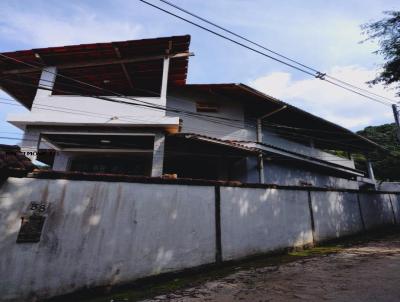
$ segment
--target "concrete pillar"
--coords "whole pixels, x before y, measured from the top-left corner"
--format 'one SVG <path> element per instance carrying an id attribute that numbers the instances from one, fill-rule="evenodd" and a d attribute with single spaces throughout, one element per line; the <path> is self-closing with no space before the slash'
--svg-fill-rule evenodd
<path id="1" fill-rule="evenodd" d="M 375 181 L 375 178 L 373 169 L 371 161 L 368 158 L 367 160 L 367 164 L 368 178 L 369 178 L 374 181 Z"/>
<path id="2" fill-rule="evenodd" d="M 31 129 L 27 128 L 29 129 L 25 129 L 25 130 L 21 144 L 21 151 L 32 161 L 36 160 L 37 158 L 37 153 L 39 148 L 40 132 L 39 130 Z"/>
<path id="3" fill-rule="evenodd" d="M 56 171 L 67 171 L 69 166 L 70 156 L 70 155 L 65 152 L 63 152 L 57 151 L 55 155 L 52 169 Z"/>
<path id="4" fill-rule="evenodd" d="M 52 89 L 53 89 L 57 74 L 57 67 L 47 66 L 42 69 L 42 71 L 39 83 L 39 87 L 42 87 L 46 89 L 42 89 L 38 88 L 36 94 L 34 102 L 42 97 L 47 97 L 51 95 L 52 93 Z"/>
<path id="5" fill-rule="evenodd" d="M 167 91 L 168 82 L 169 68 L 170 59 L 169 57 L 165 57 L 163 63 L 163 67 L 162 80 L 160 97 L 163 102 L 163 105 L 166 105 Z"/>
<path id="6" fill-rule="evenodd" d="M 163 175 L 163 169 L 164 153 L 165 141 L 165 137 L 164 133 L 156 133 L 156 134 L 154 138 L 154 145 L 153 154 L 152 165 L 151 176 L 154 177 L 158 177 Z"/>
<path id="7" fill-rule="evenodd" d="M 264 182 L 265 184 L 264 167 L 264 161 L 262 153 L 261 152 L 258 156 L 258 161 L 259 177 L 259 183 L 263 184 Z"/>

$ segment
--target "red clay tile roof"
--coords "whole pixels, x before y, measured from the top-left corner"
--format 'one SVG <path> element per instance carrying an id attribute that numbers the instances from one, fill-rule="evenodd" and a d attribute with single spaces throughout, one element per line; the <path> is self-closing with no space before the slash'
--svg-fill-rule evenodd
<path id="1" fill-rule="evenodd" d="M 86 44 L 44 48 L 9 52 L 3 52 L 4 55 L 38 67 L 32 68 L 16 61 L 0 57 L 0 86 L 27 108 L 31 107 L 39 80 L 42 66 L 56 66 L 61 74 L 94 85 L 128 95 L 131 88 L 130 82 L 126 75 L 128 73 L 134 86 L 138 85 L 142 88 L 153 90 L 155 84 L 158 89 L 158 82 L 161 81 L 162 71 L 162 59 L 155 59 L 144 61 L 127 63 L 122 66 L 118 61 L 145 57 L 162 58 L 167 52 L 171 55 L 183 53 L 189 53 L 190 35 L 148 39 Z M 170 61 L 168 84 L 172 87 L 186 84 L 188 57 L 176 57 Z M 55 93 L 67 94 L 67 88 L 71 93 L 76 91 L 72 89 L 84 90 L 87 95 L 105 95 L 105 91 L 93 91 L 86 86 L 71 89 L 70 85 L 79 86 L 76 82 L 69 83 L 66 79 L 55 81 Z M 89 67 L 85 65 L 94 63 L 98 65 Z"/>
<path id="2" fill-rule="evenodd" d="M 25 176 L 29 172 L 33 171 L 35 167 L 32 163 L 21 151 L 19 146 L 15 146 L 5 145 L 0 144 L 0 177 L 17 176 Z"/>

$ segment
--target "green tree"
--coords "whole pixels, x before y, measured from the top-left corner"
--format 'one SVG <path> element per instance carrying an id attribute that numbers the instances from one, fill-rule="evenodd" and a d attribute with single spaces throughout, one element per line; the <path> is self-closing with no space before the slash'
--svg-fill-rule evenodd
<path id="1" fill-rule="evenodd" d="M 393 122 L 392 124 L 386 124 L 379 126 L 370 126 L 361 131 L 358 131 L 357 133 L 379 144 L 389 152 L 376 151 L 370 154 L 370 156 L 373 162 L 374 171 L 377 179 L 381 180 L 400 181 L 400 146 L 396 139 L 396 126 Z M 361 169 L 365 168 L 365 158 L 361 155 L 355 155 L 356 166 Z"/>
<path id="2" fill-rule="evenodd" d="M 383 13 L 388 16 L 379 21 L 368 23 L 362 25 L 363 32 L 369 37 L 365 40 L 377 40 L 381 48 L 374 53 L 382 55 L 385 61 L 382 70 L 377 77 L 369 82 L 371 84 L 376 84 L 381 83 L 387 86 L 393 84 L 398 91 L 398 95 L 400 96 L 400 11 L 387 11 Z"/>

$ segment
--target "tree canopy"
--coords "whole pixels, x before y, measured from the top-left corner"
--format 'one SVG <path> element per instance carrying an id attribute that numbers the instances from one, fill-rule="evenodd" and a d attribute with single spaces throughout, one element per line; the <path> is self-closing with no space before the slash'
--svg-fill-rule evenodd
<path id="1" fill-rule="evenodd" d="M 357 133 L 377 143 L 390 152 L 387 153 L 380 151 L 376 151 L 370 155 L 373 165 L 376 178 L 380 180 L 400 181 L 400 146 L 396 138 L 396 126 L 393 122 L 392 124 L 386 124 L 379 126 L 370 126 L 361 131 L 358 131 Z M 365 158 L 361 155 L 355 155 L 355 159 L 357 167 L 362 169 L 365 165 Z"/>
<path id="2" fill-rule="evenodd" d="M 369 23 L 362 25 L 363 32 L 368 36 L 367 40 L 377 40 L 379 43 L 380 49 L 376 51 L 377 54 L 381 54 L 385 61 L 382 70 L 376 78 L 368 83 L 375 84 L 381 83 L 387 86 L 393 83 L 398 90 L 397 95 L 400 96 L 400 11 L 387 11 L 383 13 L 387 16 L 379 21 Z"/>

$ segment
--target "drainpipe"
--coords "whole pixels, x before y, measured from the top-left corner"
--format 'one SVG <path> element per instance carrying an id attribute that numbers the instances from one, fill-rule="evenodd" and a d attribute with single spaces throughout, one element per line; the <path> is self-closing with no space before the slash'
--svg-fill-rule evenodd
<path id="1" fill-rule="evenodd" d="M 257 143 L 262 143 L 263 140 L 262 135 L 262 120 L 288 107 L 285 105 L 283 106 L 258 118 L 257 119 Z M 259 182 L 261 183 L 265 183 L 264 170 L 263 154 L 259 152 L 258 157 L 258 162 L 259 178 Z"/>

